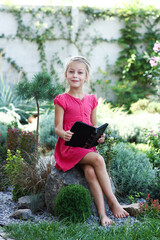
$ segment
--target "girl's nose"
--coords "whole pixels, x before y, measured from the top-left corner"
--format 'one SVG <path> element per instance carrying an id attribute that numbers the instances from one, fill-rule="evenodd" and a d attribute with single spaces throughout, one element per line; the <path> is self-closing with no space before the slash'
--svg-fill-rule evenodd
<path id="1" fill-rule="evenodd" d="M 74 77 L 77 77 L 77 72 L 74 72 Z"/>

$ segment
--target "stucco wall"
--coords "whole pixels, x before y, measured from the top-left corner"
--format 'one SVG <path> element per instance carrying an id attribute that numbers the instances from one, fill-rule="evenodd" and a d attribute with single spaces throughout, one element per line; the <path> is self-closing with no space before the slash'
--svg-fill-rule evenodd
<path id="1" fill-rule="evenodd" d="M 86 56 L 88 51 L 90 52 L 89 59 L 91 63 L 92 67 L 92 76 L 91 78 L 95 80 L 98 79 L 98 68 L 105 69 L 106 61 L 106 57 L 108 57 L 108 63 L 113 66 L 116 60 L 119 55 L 119 51 L 122 50 L 119 45 L 115 41 L 111 42 L 102 42 L 94 46 L 94 48 L 90 51 L 91 37 L 98 36 L 104 38 L 108 40 L 117 40 L 120 36 L 120 30 L 123 26 L 123 22 L 120 22 L 118 18 L 114 17 L 108 18 L 105 20 L 96 20 L 82 32 L 80 34 L 80 38 L 82 45 L 81 52 L 80 54 L 75 44 L 73 44 L 66 40 L 46 41 L 45 46 L 45 52 L 47 60 L 47 64 L 49 68 L 54 53 L 58 54 L 63 62 L 69 56 L 81 54 Z M 17 38 L 13 39 L 17 31 L 17 23 L 14 16 L 10 13 L 0 12 L 0 35 L 4 34 L 6 38 L 0 38 L 0 48 L 3 48 L 5 53 L 5 58 L 10 57 L 16 62 L 18 66 L 22 67 L 27 74 L 28 78 L 32 78 L 33 75 L 38 72 L 41 71 L 41 67 L 39 63 L 40 58 L 36 43 L 28 41 L 25 38 L 23 41 Z M 72 30 L 71 35 L 72 40 L 74 41 L 76 34 L 81 23 L 86 20 L 87 22 L 86 16 L 76 8 L 72 8 L 72 22 L 73 26 Z M 15 70 L 11 68 L 10 64 L 5 60 L 1 57 L 1 66 L 0 68 L 3 73 L 4 79 L 7 81 L 14 83 L 18 80 L 18 76 Z M 32 21 L 30 14 L 24 12 L 23 18 L 23 22 L 26 26 L 29 25 L 33 27 L 31 28 L 36 28 L 36 23 Z M 57 66 L 57 70 L 59 74 L 61 80 L 63 80 L 63 73 L 62 69 Z M 59 29 L 55 27 L 54 32 L 57 37 L 60 33 Z M 46 24 L 50 25 L 51 23 L 50 19 L 45 18 L 44 21 Z M 116 78 L 112 75 L 107 77 L 114 82 Z M 101 90 L 97 87 L 98 94 Z M 43 32 L 43 29 L 40 30 Z M 8 40 L 6 39 L 8 36 Z"/>

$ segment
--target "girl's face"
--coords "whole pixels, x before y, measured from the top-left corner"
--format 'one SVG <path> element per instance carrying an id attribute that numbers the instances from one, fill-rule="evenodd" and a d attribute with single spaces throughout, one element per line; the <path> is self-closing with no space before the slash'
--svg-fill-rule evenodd
<path id="1" fill-rule="evenodd" d="M 71 62 L 68 67 L 67 72 L 66 70 L 65 76 L 70 86 L 70 87 L 79 88 L 77 87 L 82 87 L 85 81 L 87 81 L 86 67 L 85 64 L 80 62 L 74 61 L 75 62 Z"/>

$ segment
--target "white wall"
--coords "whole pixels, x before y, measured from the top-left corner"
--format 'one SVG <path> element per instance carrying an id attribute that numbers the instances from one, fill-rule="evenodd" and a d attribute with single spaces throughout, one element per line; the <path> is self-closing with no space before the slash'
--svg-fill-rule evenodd
<path id="1" fill-rule="evenodd" d="M 10 57 L 26 72 L 28 77 L 32 79 L 33 73 L 34 74 L 41 70 L 41 66 L 38 62 L 40 58 L 36 43 L 25 40 L 21 41 L 20 39 L 14 37 L 17 31 L 17 23 L 14 17 L 11 13 L 0 12 L 0 35 L 4 33 L 6 37 L 13 36 L 8 40 L 0 37 L 0 48 L 4 48 L 5 57 Z M 67 40 L 51 41 L 46 41 L 45 46 L 45 51 L 49 67 L 54 52 L 57 52 L 61 59 L 64 60 L 68 57 L 74 55 L 81 54 L 85 55 L 90 50 L 91 38 L 95 36 L 99 36 L 109 40 L 116 39 L 120 38 L 120 30 L 123 26 L 123 22 L 118 20 L 118 18 L 114 17 L 108 18 L 105 20 L 97 20 L 84 31 L 79 34 L 81 34 L 82 52 L 80 53 L 74 44 L 70 44 Z M 109 64 L 114 65 L 117 58 L 121 49 L 119 45 L 115 42 L 111 43 L 103 42 L 96 45 L 92 51 L 89 57 L 92 67 L 92 78 L 96 80 L 98 73 L 98 67 L 104 69 L 106 64 L 105 59 L 108 55 Z M 76 8 L 72 8 L 72 16 L 73 28 L 71 36 L 73 41 L 74 41 L 78 28 L 81 24 L 82 20 L 87 21 L 86 16 Z M 1 59 L 2 63 L 1 64 L 0 69 L 3 73 L 4 78 L 13 83 L 17 82 L 17 74 L 14 69 L 13 70 L 5 59 Z M 28 13 L 24 13 L 23 18 L 24 24 L 32 26 L 33 29 L 36 29 L 36 24 Z M 57 37 L 60 33 L 58 27 L 53 30 Z M 51 24 L 50 19 L 45 19 L 45 23 Z M 62 75 L 62 69 L 59 69 L 60 78 Z M 115 77 L 111 76 L 112 81 L 115 82 Z M 98 92 L 101 90 L 99 88 Z M 41 31 L 43 32 L 43 28 Z"/>

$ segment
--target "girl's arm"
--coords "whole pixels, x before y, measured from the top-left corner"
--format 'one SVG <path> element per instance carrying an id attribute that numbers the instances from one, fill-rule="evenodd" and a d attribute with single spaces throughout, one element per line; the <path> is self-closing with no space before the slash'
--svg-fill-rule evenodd
<path id="1" fill-rule="evenodd" d="M 92 110 L 91 115 L 91 122 L 94 127 L 97 127 L 97 115 L 96 117 L 97 111 L 97 107 L 96 107 Z"/>
<path id="2" fill-rule="evenodd" d="M 97 127 L 97 116 L 96 118 L 97 107 L 96 107 L 92 110 L 91 117 L 91 122 L 94 127 Z M 98 139 L 98 143 L 103 143 L 105 140 L 105 133 L 103 133 L 101 137 Z"/>
<path id="3" fill-rule="evenodd" d="M 73 134 L 73 133 L 68 130 L 69 131 L 64 131 L 63 126 L 64 110 L 64 109 L 57 104 L 55 104 L 55 132 L 59 137 L 64 139 L 65 141 L 69 141 L 71 138 Z"/>

